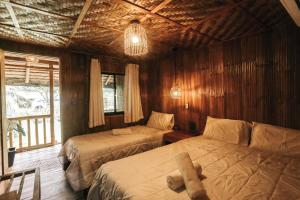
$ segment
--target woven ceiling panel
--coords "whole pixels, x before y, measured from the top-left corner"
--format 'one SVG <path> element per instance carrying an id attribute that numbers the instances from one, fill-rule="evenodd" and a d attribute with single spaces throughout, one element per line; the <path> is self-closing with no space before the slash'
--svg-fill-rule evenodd
<path id="1" fill-rule="evenodd" d="M 118 56 L 124 56 L 123 47 L 123 33 L 131 20 L 140 20 L 147 33 L 149 46 L 149 52 L 148 57 L 156 55 L 162 56 L 165 53 L 170 52 L 173 47 L 186 48 L 200 47 L 237 38 L 255 34 L 275 28 L 280 24 L 285 24 L 291 22 L 290 18 L 280 2 L 276 0 L 174 0 L 170 1 L 164 0 L 94 0 L 88 10 L 79 26 L 75 28 L 75 34 L 71 36 L 75 24 L 82 9 L 87 1 L 83 0 L 66 0 L 62 1 L 54 0 L 11 0 L 13 10 L 21 29 L 17 32 L 9 12 L 4 3 L 0 3 L 0 38 L 50 46 L 63 47 L 70 44 L 70 48 L 92 52 L 101 52 L 111 54 Z M 24 9 L 27 5 L 32 9 Z M 23 33 L 23 39 L 20 37 Z M 48 14 L 43 11 L 49 12 Z"/>
<path id="2" fill-rule="evenodd" d="M 84 22 L 93 22 L 98 24 L 98 25 L 113 29 L 116 29 L 122 31 L 127 27 L 131 20 L 143 18 L 146 14 L 147 13 L 137 10 L 139 9 L 127 8 L 129 7 L 123 4 L 112 4 L 111 2 L 103 1 L 102 1 L 98 3 L 97 2 L 93 4 L 92 8 L 90 9 L 85 18 L 83 23 L 84 25 Z"/>
<path id="3" fill-rule="evenodd" d="M 101 42 L 104 47 L 109 41 L 109 42 L 113 40 L 120 35 L 118 34 L 120 33 L 112 31 L 108 29 L 105 29 L 100 27 L 89 25 L 81 25 L 77 33 L 74 38 L 88 41 L 94 41 Z"/>
<path id="4" fill-rule="evenodd" d="M 39 44 L 50 46 L 59 47 L 63 47 L 67 41 L 67 38 L 65 38 L 57 36 L 41 33 L 34 32 L 30 31 L 23 30 L 24 35 L 25 39 L 25 40 L 29 40 L 34 43 Z"/>
<path id="5" fill-rule="evenodd" d="M 24 5 L 36 8 L 54 13 L 56 13 L 67 16 L 72 17 L 76 17 L 79 15 L 82 8 L 84 4 L 84 0 L 15 0 L 11 2 L 15 2 Z"/>
<path id="6" fill-rule="evenodd" d="M 14 8 L 15 15 L 18 20 L 20 27 L 35 30 L 40 30 L 45 31 L 49 33 L 52 33 L 60 35 L 69 36 L 71 32 L 74 25 L 74 21 L 73 20 L 63 19 L 58 19 L 54 17 L 48 16 L 34 12 L 23 9 L 18 8 Z"/>
<path id="7" fill-rule="evenodd" d="M 22 41 L 22 40 L 19 36 L 17 32 L 14 27 L 4 26 L 0 26 L 0 32 L 1 38 L 2 38 L 10 40 L 18 41 Z"/>
<path id="8" fill-rule="evenodd" d="M 184 25 L 189 25 L 203 19 L 203 18 L 207 16 L 208 13 L 214 11 L 223 6 L 227 4 L 226 1 L 222 0 L 208 0 L 210 1 L 204 0 L 176 0 L 178 1 L 173 1 L 164 8 L 157 13 L 160 14 L 177 22 Z"/>
<path id="9" fill-rule="evenodd" d="M 149 10 L 153 10 L 156 7 L 161 3 L 164 1 L 162 0 L 129 0 L 129 1 L 145 8 Z"/>
<path id="10" fill-rule="evenodd" d="M 6 4 L 0 3 L 0 23 L 13 25 L 13 23 L 11 19 L 10 15 L 5 5 Z"/>

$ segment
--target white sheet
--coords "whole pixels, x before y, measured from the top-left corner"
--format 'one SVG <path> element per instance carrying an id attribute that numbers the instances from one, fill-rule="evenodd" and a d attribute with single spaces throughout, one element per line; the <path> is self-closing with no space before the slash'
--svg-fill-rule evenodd
<path id="1" fill-rule="evenodd" d="M 131 129 L 133 133 L 131 134 L 117 135 L 113 135 L 111 131 L 107 131 L 91 134 L 76 136 L 69 139 L 64 145 L 60 153 L 60 156 L 65 156 L 71 163 L 66 171 L 66 176 L 74 191 L 77 191 L 85 189 L 89 187 L 96 172 L 101 165 L 109 161 L 115 160 L 139 153 L 158 147 L 162 145 L 162 137 L 164 133 L 169 132 L 143 126 L 133 126 Z"/>

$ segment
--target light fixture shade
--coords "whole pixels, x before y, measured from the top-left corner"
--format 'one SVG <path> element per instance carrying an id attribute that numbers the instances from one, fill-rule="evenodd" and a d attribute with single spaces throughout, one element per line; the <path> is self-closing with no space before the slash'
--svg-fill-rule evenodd
<path id="1" fill-rule="evenodd" d="M 175 86 L 171 88 L 170 93 L 171 98 L 176 99 L 180 99 L 182 95 L 182 90 L 179 86 Z"/>
<path id="2" fill-rule="evenodd" d="M 132 21 L 130 25 L 125 29 L 124 36 L 124 50 L 125 54 L 132 56 L 140 56 L 144 55 L 148 53 L 148 48 L 147 37 L 145 29 L 142 27 L 138 21 Z"/>

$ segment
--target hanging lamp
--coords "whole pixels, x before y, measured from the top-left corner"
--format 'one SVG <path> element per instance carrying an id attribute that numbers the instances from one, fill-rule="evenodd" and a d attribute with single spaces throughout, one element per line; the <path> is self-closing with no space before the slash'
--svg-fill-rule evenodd
<path id="1" fill-rule="evenodd" d="M 171 87 L 170 94 L 171 98 L 176 99 L 180 99 L 182 95 L 182 91 L 181 87 L 177 84 L 176 69 L 177 68 L 176 57 L 177 49 L 175 48 L 173 49 L 174 53 L 174 73 L 175 83 L 172 88 Z"/>
<path id="2" fill-rule="evenodd" d="M 124 53 L 130 56 L 140 56 L 144 55 L 148 53 L 148 48 L 147 37 L 145 29 L 143 28 L 138 20 L 133 20 L 125 30 L 124 35 Z"/>

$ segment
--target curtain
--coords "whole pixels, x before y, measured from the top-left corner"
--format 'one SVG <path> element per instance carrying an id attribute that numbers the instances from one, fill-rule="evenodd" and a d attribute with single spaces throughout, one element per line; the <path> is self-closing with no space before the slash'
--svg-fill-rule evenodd
<path id="1" fill-rule="evenodd" d="M 101 70 L 100 63 L 98 59 L 93 59 L 91 60 L 90 73 L 90 88 L 89 109 L 89 128 L 91 128 L 105 124 L 104 111 L 103 99 L 102 84 Z"/>
<path id="2" fill-rule="evenodd" d="M 125 81 L 124 86 L 125 84 L 124 93 L 125 98 L 124 101 L 124 119 L 125 123 L 135 122 L 141 120 L 139 119 L 143 119 L 143 113 L 142 109 L 140 92 L 139 81 L 139 65 L 133 64 L 129 64 L 126 66 L 125 73 Z"/>

